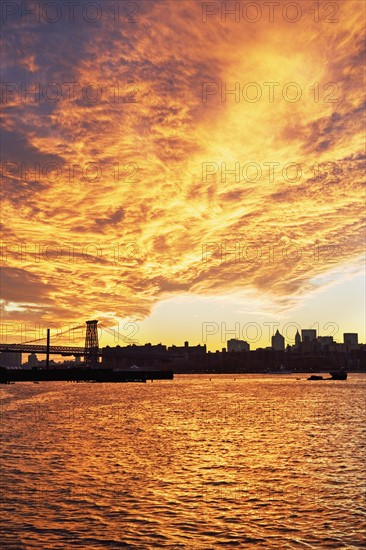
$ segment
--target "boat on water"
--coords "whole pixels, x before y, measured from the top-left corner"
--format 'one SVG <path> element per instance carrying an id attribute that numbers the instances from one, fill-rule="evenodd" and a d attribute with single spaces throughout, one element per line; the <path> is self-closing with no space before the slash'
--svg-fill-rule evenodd
<path id="1" fill-rule="evenodd" d="M 343 369 L 336 371 L 332 371 L 329 373 L 331 377 L 332 380 L 346 380 L 347 378 L 347 372 L 344 370 Z"/>
<path id="2" fill-rule="evenodd" d="M 319 375 L 312 375 L 306 380 L 346 380 L 347 378 L 347 373 L 344 369 L 337 371 L 333 371 L 329 373 L 331 377 L 329 378 L 324 378 L 323 376 Z"/>

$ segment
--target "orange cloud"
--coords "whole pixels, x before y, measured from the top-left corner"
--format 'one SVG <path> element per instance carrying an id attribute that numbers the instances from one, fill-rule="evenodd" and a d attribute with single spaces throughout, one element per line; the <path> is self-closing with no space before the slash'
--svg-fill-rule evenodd
<path id="1" fill-rule="evenodd" d="M 3 194 L 2 215 L 5 228 L 3 254 L 7 276 L 30 294 L 28 300 L 22 290 L 12 302 L 37 304 L 37 309 L 22 314 L 34 318 L 71 321 L 104 314 L 110 322 L 122 317 L 143 318 L 160 299 L 184 292 L 210 296 L 249 290 L 267 296 L 281 308 L 290 307 L 315 287 L 312 279 L 333 269 L 359 265 L 362 248 L 362 227 L 364 150 L 362 144 L 362 20 L 359 2 L 338 2 L 337 22 L 325 22 L 330 13 L 321 12 L 317 23 L 307 1 L 297 2 L 304 14 L 296 24 L 285 21 L 281 10 L 272 24 L 264 16 L 256 23 L 221 19 L 220 11 L 203 22 L 201 2 L 179 2 L 173 3 L 140 2 L 136 25 L 116 25 L 106 3 L 105 15 L 95 25 L 81 20 L 78 27 L 64 20 L 53 25 L 10 22 L 4 33 L 8 49 L 4 80 L 9 83 L 4 108 Z M 15 313 L 4 304 L 4 319 L 14 319 Z M 23 86 L 40 93 L 34 102 Z M 212 2 L 213 9 L 221 9 L 221 2 Z"/>

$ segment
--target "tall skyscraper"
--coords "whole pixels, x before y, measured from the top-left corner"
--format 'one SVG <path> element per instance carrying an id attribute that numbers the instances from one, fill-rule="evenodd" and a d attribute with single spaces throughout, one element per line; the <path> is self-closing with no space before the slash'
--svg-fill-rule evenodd
<path id="1" fill-rule="evenodd" d="M 298 331 L 298 329 L 295 336 L 295 346 L 298 347 L 300 346 L 301 342 L 301 337 Z"/>
<path id="2" fill-rule="evenodd" d="M 277 330 L 275 334 L 273 335 L 271 340 L 272 342 L 272 348 L 277 351 L 283 351 L 285 348 L 285 341 L 284 337 L 280 334 L 278 330 Z"/>

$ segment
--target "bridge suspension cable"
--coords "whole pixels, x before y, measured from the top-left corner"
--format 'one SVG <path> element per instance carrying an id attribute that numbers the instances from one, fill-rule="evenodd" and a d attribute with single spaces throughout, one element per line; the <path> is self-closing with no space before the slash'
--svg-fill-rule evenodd
<path id="1" fill-rule="evenodd" d="M 78 330 L 81 328 L 85 328 L 85 325 L 81 325 L 74 327 L 70 328 L 70 326 L 68 329 L 61 332 L 57 334 L 57 337 L 61 336 L 69 332 L 76 331 L 74 330 Z M 42 337 L 41 338 L 29 340 L 21 342 L 21 344 L 27 344 L 32 343 L 39 342 L 43 340 L 47 340 L 47 335 L 46 335 Z M 15 343 L 13 344 L 9 344 L 9 346 L 16 346 L 20 344 Z"/>
<path id="2" fill-rule="evenodd" d="M 105 332 L 113 337 L 114 341 L 120 340 L 127 344 L 133 344 L 137 346 L 141 346 L 141 344 L 136 340 L 120 333 L 119 329 L 112 329 L 103 325 L 98 325 L 101 332 Z M 47 340 L 47 335 L 46 335 L 39 338 L 35 339 L 26 340 L 19 343 L 8 344 L 8 347 L 14 346 L 18 346 L 21 344 L 30 344 L 40 342 Z M 85 324 L 72 327 L 68 327 L 67 329 L 57 333 L 56 337 L 59 338 L 59 337 L 71 332 L 82 329 L 86 330 Z"/>
<path id="3" fill-rule="evenodd" d="M 102 325 L 99 328 L 115 338 L 117 337 L 118 340 L 121 340 L 126 343 L 138 345 L 142 345 L 136 340 L 134 340 L 126 336 L 120 334 L 118 328 L 117 330 L 111 329 Z"/>

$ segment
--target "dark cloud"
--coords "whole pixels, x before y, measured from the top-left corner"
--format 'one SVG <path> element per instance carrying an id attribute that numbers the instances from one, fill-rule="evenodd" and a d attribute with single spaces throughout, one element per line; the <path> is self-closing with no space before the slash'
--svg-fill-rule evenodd
<path id="1" fill-rule="evenodd" d="M 3 267 L 0 273 L 1 289 L 1 293 L 2 299 L 8 302 L 25 303 L 46 303 L 50 302 L 49 294 L 54 289 L 52 284 L 46 284 L 42 281 L 41 277 L 35 274 L 31 273 L 24 269 L 8 267 Z"/>
<path id="2" fill-rule="evenodd" d="M 44 152 L 32 145 L 26 135 L 19 132 L 0 129 L 1 145 L 1 151 L 2 163 L 1 167 L 2 177 L 2 201 L 7 200 L 13 204 L 26 203 L 33 215 L 37 213 L 37 195 L 53 185 L 52 181 L 64 164 L 64 160 L 59 156 L 48 152 Z"/>

